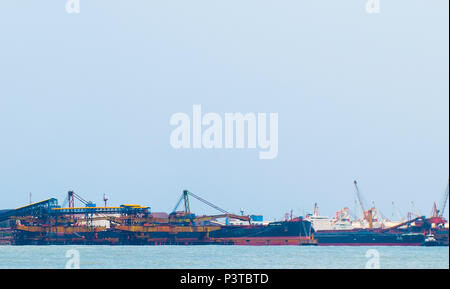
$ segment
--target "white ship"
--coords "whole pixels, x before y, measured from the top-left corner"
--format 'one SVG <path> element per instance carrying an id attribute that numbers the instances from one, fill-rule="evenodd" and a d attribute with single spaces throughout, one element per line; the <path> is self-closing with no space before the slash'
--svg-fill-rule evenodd
<path id="1" fill-rule="evenodd" d="M 330 218 L 326 216 L 321 216 L 318 209 L 317 202 L 314 206 L 314 213 L 306 215 L 305 219 L 310 221 L 315 231 L 336 230 L 349 230 L 353 229 L 352 222 L 350 218 L 349 209 L 345 208 L 337 212 L 334 218 Z"/>

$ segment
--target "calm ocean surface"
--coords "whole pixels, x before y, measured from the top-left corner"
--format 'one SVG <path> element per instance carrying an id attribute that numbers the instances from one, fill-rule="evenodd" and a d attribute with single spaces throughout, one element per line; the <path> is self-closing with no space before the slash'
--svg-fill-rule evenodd
<path id="1" fill-rule="evenodd" d="M 0 268 L 65 268 L 67 262 L 73 259 L 73 255 L 69 254 L 65 256 L 69 249 L 79 253 L 80 268 L 179 268 L 184 269 L 207 268 L 255 268 L 259 269 L 268 268 L 365 268 L 368 262 L 378 262 L 380 268 L 449 268 L 449 247 L 317 247 L 275 246 L 271 247 L 233 246 L 21 246 L 0 246 Z M 376 250 L 368 253 L 371 248 Z"/>

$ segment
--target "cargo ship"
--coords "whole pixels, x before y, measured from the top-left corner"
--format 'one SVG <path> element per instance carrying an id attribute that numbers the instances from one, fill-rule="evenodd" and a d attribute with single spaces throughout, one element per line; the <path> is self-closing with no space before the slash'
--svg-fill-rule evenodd
<path id="1" fill-rule="evenodd" d="M 307 215 L 306 219 L 311 221 L 314 231 L 314 236 L 320 246 L 420 246 L 424 245 L 426 240 L 431 240 L 430 238 L 426 239 L 426 234 L 429 230 L 431 226 L 426 226 L 425 217 L 421 217 L 410 221 L 397 224 L 387 229 L 383 229 L 383 224 L 373 217 L 376 213 L 372 208 L 365 216 L 367 217 L 366 222 L 359 221 L 363 224 L 367 223 L 369 228 L 355 227 L 350 219 L 348 207 L 341 210 L 336 213 L 336 217 L 333 219 L 319 215 L 317 204 L 314 204 L 314 214 Z M 426 244 L 433 244 L 429 242 Z"/>
<path id="2" fill-rule="evenodd" d="M 356 229 L 351 231 L 324 231 L 316 232 L 314 235 L 318 242 L 319 246 L 421 246 L 425 244 L 425 235 L 422 233 L 404 233 L 382 232 L 360 229 Z"/>
<path id="3" fill-rule="evenodd" d="M 72 191 L 67 194 L 68 207 L 60 207 L 56 199 L 50 199 L 13 210 L 8 211 L 0 215 L 0 222 L 8 219 L 14 221 L 12 245 L 71 245 L 75 244 L 96 245 L 240 245 L 313 245 L 318 243 L 312 236 L 311 223 L 299 217 L 288 220 L 266 224 L 257 223 L 253 224 L 250 216 L 232 214 L 220 208 L 192 193 L 184 190 L 172 213 L 152 213 L 149 207 L 137 205 L 122 205 L 118 207 L 107 207 L 97 207 L 93 202 L 88 202 Z M 190 195 L 219 211 L 219 215 L 211 215 L 197 216 L 190 211 L 189 200 Z M 223 218 L 240 220 L 248 224 L 228 225 L 216 221 Z M 74 204 L 76 199 L 82 202 L 83 206 L 77 208 Z M 185 203 L 183 212 L 177 210 L 181 203 Z"/>
<path id="4" fill-rule="evenodd" d="M 408 221 L 393 222 L 385 219 L 374 205 L 367 210 L 362 198 L 357 181 L 354 181 L 356 196 L 362 212 L 362 218 L 353 223 L 350 219 L 349 209 L 347 208 L 337 212 L 335 219 L 319 216 L 317 204 L 314 207 L 314 214 L 307 216 L 307 220 L 311 220 L 314 230 L 315 228 L 314 237 L 320 246 L 448 246 L 449 235 L 448 230 L 445 226 L 447 222 L 442 216 L 448 199 L 449 191 L 448 185 L 444 194 L 440 209 L 434 204 L 433 212 L 430 218 L 418 215 L 414 218 L 408 216 Z M 393 202 L 394 208 L 402 220 L 401 216 L 396 209 Z"/>
<path id="5" fill-rule="evenodd" d="M 424 216 L 421 216 L 388 228 L 378 228 L 343 230 L 322 230 L 314 232 L 314 238 L 318 240 L 318 245 L 323 246 L 449 246 L 449 233 L 448 229 L 439 227 L 434 227 L 432 221 Z"/>
<path id="6" fill-rule="evenodd" d="M 57 200 L 53 198 L 12 210 L 0 211 L 0 225 L 5 227 L 1 235 L 1 243 L 16 245 L 71 245 L 75 244 L 96 245 L 251 245 L 260 246 L 283 245 L 358 246 L 448 246 L 448 228 L 444 227 L 445 223 L 443 218 L 431 218 L 419 217 L 386 229 L 373 226 L 374 209 L 369 209 L 364 215 L 364 220 L 370 228 L 352 228 L 347 209 L 341 210 L 333 222 L 321 217 L 316 209 L 314 216 L 287 218 L 283 221 L 271 222 L 263 222 L 261 216 L 231 214 L 191 192 L 184 190 L 171 214 L 151 212 L 150 207 L 132 204 L 126 204 L 115 207 L 107 206 L 106 197 L 104 206 L 98 207 L 93 203 L 85 200 L 73 191 L 69 191 L 63 205 L 59 206 Z M 193 197 L 221 213 L 216 215 L 204 215 L 198 216 L 190 211 L 190 202 L 189 197 Z M 75 207 L 75 199 L 83 204 Z M 182 203 L 185 210 L 178 210 Z M 313 223 L 319 224 L 316 231 Z"/>
<path id="7" fill-rule="evenodd" d="M 210 233 L 210 237 L 212 241 L 233 245 L 315 245 L 318 243 L 313 239 L 311 238 L 313 230 L 310 222 L 304 220 L 300 217 L 294 219 L 280 222 L 272 222 L 267 225 L 239 226 L 225 226 L 218 230 Z"/>

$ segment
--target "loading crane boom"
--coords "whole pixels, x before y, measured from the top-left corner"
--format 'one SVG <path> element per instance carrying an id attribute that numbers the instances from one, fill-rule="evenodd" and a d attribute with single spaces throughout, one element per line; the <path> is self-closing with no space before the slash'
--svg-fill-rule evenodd
<path id="1" fill-rule="evenodd" d="M 58 207 L 58 201 L 53 198 L 31 204 L 18 208 L 14 210 L 9 210 L 1 214 L 0 215 L 0 221 L 6 220 L 12 217 L 29 216 L 37 216 L 48 215 L 53 209 Z"/>
<path id="2" fill-rule="evenodd" d="M 355 188 L 357 199 L 362 210 L 363 214 L 365 214 L 365 210 L 366 212 L 364 205 L 362 201 L 360 192 L 357 181 L 355 179 L 354 182 Z"/>
<path id="3" fill-rule="evenodd" d="M 191 192 L 187 190 L 184 190 L 171 213 L 176 215 L 176 211 L 183 201 L 184 203 L 184 216 L 192 223 L 203 221 L 207 221 L 222 218 L 229 218 L 238 219 L 242 221 L 246 221 L 250 222 L 251 220 L 249 216 L 238 215 L 232 214 Z M 189 196 L 191 196 L 205 204 L 213 208 L 222 214 L 217 215 L 203 216 L 196 216 L 191 214 Z"/>
<path id="4" fill-rule="evenodd" d="M 70 208 L 74 208 L 75 206 L 75 199 L 76 199 L 81 202 L 84 206 L 89 207 L 90 207 L 94 206 L 93 202 L 89 201 L 87 201 L 79 195 L 73 191 L 68 191 L 67 196 L 64 200 L 62 207 L 65 207 L 67 204 L 68 202 L 68 207 Z"/>
<path id="5" fill-rule="evenodd" d="M 220 215 L 203 216 L 199 216 L 194 218 L 195 221 L 206 221 L 218 219 L 223 218 L 228 218 L 237 219 L 243 221 L 250 221 L 250 217 L 246 216 L 231 214 L 218 214 Z"/>
<path id="6" fill-rule="evenodd" d="M 373 227 L 373 214 L 375 210 L 375 207 L 373 207 L 366 211 L 365 208 L 358 185 L 357 181 L 355 179 L 354 182 L 357 199 L 359 203 L 363 213 L 363 220 L 368 222 L 367 223 L 369 224 L 369 228 L 372 229 Z"/>
<path id="7" fill-rule="evenodd" d="M 418 216 L 418 217 L 411 219 L 395 226 L 391 227 L 381 230 L 379 231 L 382 233 L 394 230 L 403 226 L 412 224 L 413 223 L 420 220 L 425 220 L 425 216 Z"/>
<path id="8" fill-rule="evenodd" d="M 449 183 L 448 183 L 442 199 L 440 205 L 438 213 L 439 213 L 439 217 L 442 217 L 445 211 L 447 200 L 448 202 L 449 194 Z"/>
<path id="9" fill-rule="evenodd" d="M 230 213 L 223 209 L 202 198 L 191 192 L 187 190 L 184 190 L 172 212 L 176 212 L 178 208 L 182 201 L 184 201 L 185 212 L 186 214 L 190 214 L 189 197 L 190 196 L 194 197 L 195 198 L 205 204 L 211 207 L 224 214 L 230 214 Z"/>

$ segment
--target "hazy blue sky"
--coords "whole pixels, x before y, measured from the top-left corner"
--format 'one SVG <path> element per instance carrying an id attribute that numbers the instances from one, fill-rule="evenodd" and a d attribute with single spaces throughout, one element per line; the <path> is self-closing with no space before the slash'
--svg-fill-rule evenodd
<path id="1" fill-rule="evenodd" d="M 448 0 L 381 0 L 381 14 L 366 14 L 364 0 L 219 0 L 81 0 L 81 14 L 65 13 L 65 0 L 40 1 L 30 0 L 1 0 L 0 5 L 0 209 L 22 206 L 28 202 L 28 193 L 33 192 L 33 201 L 54 197 L 61 201 L 71 188 L 93 202 L 101 203 L 103 192 L 108 194 L 112 204 L 137 203 L 151 206 L 154 211 L 170 211 L 184 187 L 230 211 L 238 212 L 240 208 L 272 218 L 280 218 L 292 208 L 297 215 L 310 210 L 317 201 L 323 214 L 332 215 L 343 206 L 354 208 L 353 178 L 358 178 L 365 200 L 374 200 L 385 216 L 392 217 L 392 200 L 404 215 L 411 210 L 410 202 L 414 201 L 423 214 L 429 214 L 434 201 L 440 201 L 449 176 L 449 6 Z M 279 154 L 275 160 L 259 160 L 257 150 L 174 150 L 170 145 L 170 116 L 177 112 L 192 113 L 192 104 L 201 104 L 204 112 L 277 112 L 279 116 Z M 211 212 L 194 200 L 190 208 L 199 213 Z"/>

